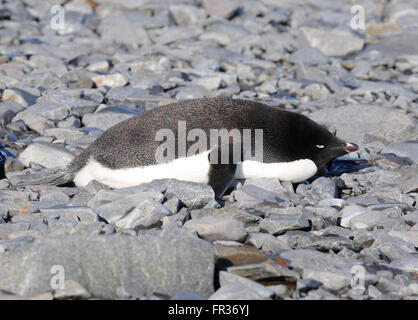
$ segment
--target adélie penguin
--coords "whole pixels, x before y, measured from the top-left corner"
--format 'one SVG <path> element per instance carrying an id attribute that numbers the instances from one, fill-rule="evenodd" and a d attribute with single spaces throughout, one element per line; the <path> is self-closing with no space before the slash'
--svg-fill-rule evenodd
<path id="1" fill-rule="evenodd" d="M 42 184 L 64 185 L 73 182 L 78 186 L 86 186 L 92 179 L 114 188 L 122 188 L 149 182 L 156 179 L 174 178 L 180 180 L 209 184 L 214 190 L 217 198 L 221 197 L 233 179 L 276 177 L 283 181 L 300 182 L 313 176 L 326 164 L 336 158 L 359 149 L 357 145 L 339 139 L 327 129 L 305 116 L 300 114 L 268 106 L 258 102 L 226 98 L 206 98 L 177 102 L 147 111 L 117 124 L 107 130 L 87 148 L 72 160 L 68 166 L 47 176 L 31 177 L 17 185 Z"/>

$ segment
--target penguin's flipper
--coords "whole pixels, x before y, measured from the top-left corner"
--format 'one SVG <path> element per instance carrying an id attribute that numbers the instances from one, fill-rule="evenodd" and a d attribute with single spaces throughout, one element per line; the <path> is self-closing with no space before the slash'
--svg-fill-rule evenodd
<path id="1" fill-rule="evenodd" d="M 228 145 L 218 146 L 209 153 L 208 158 L 209 156 L 210 167 L 208 175 L 208 183 L 213 189 L 215 193 L 215 198 L 220 199 L 232 181 L 234 177 L 237 166 L 237 160 L 233 158 L 234 150 L 234 146 L 231 144 Z M 215 154 L 217 161 L 213 161 L 213 153 L 217 153 L 217 158 Z"/>

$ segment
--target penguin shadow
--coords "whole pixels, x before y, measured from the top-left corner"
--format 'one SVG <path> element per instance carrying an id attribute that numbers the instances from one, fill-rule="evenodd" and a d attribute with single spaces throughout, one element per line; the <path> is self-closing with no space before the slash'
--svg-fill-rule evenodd
<path id="1" fill-rule="evenodd" d="M 373 166 L 367 159 L 357 158 L 345 158 L 341 157 L 343 158 L 338 158 L 333 160 L 328 163 L 317 172 L 314 176 L 307 180 L 310 183 L 316 179 L 320 177 L 330 177 L 339 176 L 345 173 L 349 173 L 358 171 Z"/>
<path id="2" fill-rule="evenodd" d="M 349 173 L 354 172 L 370 167 L 375 166 L 366 159 L 358 158 L 345 158 L 341 157 L 331 161 L 317 172 L 314 176 L 300 183 L 312 183 L 316 179 L 320 177 L 330 177 L 339 176 L 345 173 Z M 225 196 L 229 196 L 237 187 L 238 183 L 245 184 L 245 179 L 238 180 L 234 180 L 225 192 L 222 198 Z M 217 199 L 217 202 L 223 207 L 226 201 L 223 199 Z M 295 189 L 299 182 L 294 184 Z"/>
<path id="3" fill-rule="evenodd" d="M 5 174 L 5 169 L 6 161 L 7 157 L 13 157 L 13 155 L 6 149 L 0 148 L 0 179 L 4 179 L 6 177 Z"/>

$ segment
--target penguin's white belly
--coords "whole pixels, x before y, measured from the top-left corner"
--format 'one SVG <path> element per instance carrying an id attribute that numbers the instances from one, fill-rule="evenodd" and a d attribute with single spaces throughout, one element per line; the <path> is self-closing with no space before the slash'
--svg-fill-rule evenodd
<path id="1" fill-rule="evenodd" d="M 313 176 L 318 171 L 317 167 L 313 161 L 308 159 L 295 160 L 297 161 L 274 163 L 266 163 L 255 161 L 245 161 L 237 165 L 235 176 L 236 179 L 263 178 L 277 178 L 282 181 L 301 182 Z"/>
<path id="2" fill-rule="evenodd" d="M 86 186 L 91 180 L 96 180 L 113 188 L 122 188 L 150 182 L 157 179 L 175 179 L 200 183 L 208 183 L 209 164 L 208 157 L 209 151 L 190 157 L 180 158 L 168 163 L 159 164 L 142 167 L 133 168 L 113 169 L 105 167 L 95 160 L 91 158 L 88 162 L 76 175 L 73 182 L 78 186 Z"/>
<path id="3" fill-rule="evenodd" d="M 177 159 L 171 162 L 135 168 L 112 169 L 103 166 L 99 162 L 92 158 L 88 162 L 77 174 L 74 179 L 74 183 L 78 186 L 86 186 L 91 180 L 96 180 L 113 188 L 122 188 L 150 182 L 157 179 L 167 179 L 172 178 L 180 180 L 201 183 L 208 183 L 208 177 L 210 166 L 208 155 L 210 150 L 201 154 L 190 157 Z M 308 159 L 297 160 L 297 161 L 277 163 L 265 163 L 254 161 L 246 161 L 237 164 L 237 168 L 234 178 L 238 179 L 259 178 L 264 178 L 273 177 L 283 181 L 299 182 L 307 179 L 314 175 L 317 171 L 317 167 L 313 161 Z"/>

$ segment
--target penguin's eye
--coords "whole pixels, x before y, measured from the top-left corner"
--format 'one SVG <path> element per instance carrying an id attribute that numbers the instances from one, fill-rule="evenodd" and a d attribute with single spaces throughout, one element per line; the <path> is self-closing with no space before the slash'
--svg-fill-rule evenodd
<path id="1" fill-rule="evenodd" d="M 319 144 L 315 146 L 320 149 L 321 149 L 325 147 L 324 145 L 319 145 Z"/>

